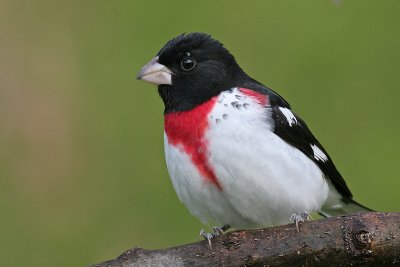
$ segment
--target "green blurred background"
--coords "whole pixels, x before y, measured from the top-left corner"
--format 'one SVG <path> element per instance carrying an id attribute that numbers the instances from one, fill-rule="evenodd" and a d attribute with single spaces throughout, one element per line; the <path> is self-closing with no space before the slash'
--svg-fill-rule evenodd
<path id="1" fill-rule="evenodd" d="M 175 195 L 168 177 L 163 156 L 163 106 L 155 88 L 134 78 L 137 71 L 172 37 L 183 32 L 200 31 L 209 33 L 224 43 L 250 75 L 279 92 L 305 120 L 332 156 L 358 201 L 374 209 L 388 211 L 400 210 L 398 163 L 400 127 L 399 123 L 400 1 L 339 1 L 321 0 L 299 1 L 160 1 L 25 1 L 0 0 L 0 257 L 2 266 L 83 266 L 113 258 L 131 247 L 160 248 L 195 241 L 202 225 L 190 215 Z"/>

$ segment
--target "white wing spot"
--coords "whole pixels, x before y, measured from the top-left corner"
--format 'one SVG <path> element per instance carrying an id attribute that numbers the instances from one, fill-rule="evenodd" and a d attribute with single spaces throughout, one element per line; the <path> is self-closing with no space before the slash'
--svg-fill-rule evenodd
<path id="1" fill-rule="evenodd" d="M 279 108 L 283 114 L 286 118 L 289 124 L 289 126 L 292 126 L 292 124 L 297 124 L 297 120 L 293 113 L 288 109 L 287 108 L 279 107 Z"/>
<path id="2" fill-rule="evenodd" d="M 321 161 L 326 162 L 328 159 L 326 155 L 319 147 L 315 145 L 311 145 L 311 147 L 314 153 L 314 157 L 316 160 L 320 160 Z"/>

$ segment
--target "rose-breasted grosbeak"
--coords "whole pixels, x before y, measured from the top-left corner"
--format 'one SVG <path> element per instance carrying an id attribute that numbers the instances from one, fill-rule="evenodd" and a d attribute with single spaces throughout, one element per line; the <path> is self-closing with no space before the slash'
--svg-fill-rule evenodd
<path id="1" fill-rule="evenodd" d="M 159 93 L 165 105 L 164 118 L 164 134 L 166 162 L 173 186 L 178 196 L 192 214 L 204 223 L 218 225 L 224 227 L 214 229 L 214 234 L 202 234 L 209 239 L 231 226 L 238 228 L 250 228 L 269 225 L 284 224 L 292 220 L 297 223 L 305 219 L 309 213 L 318 212 L 326 217 L 367 209 L 353 200 L 351 192 L 326 151 L 313 135 L 303 120 L 292 111 L 288 102 L 275 92 L 247 75 L 240 67 L 233 56 L 220 42 L 203 33 L 191 33 L 178 36 L 168 42 L 148 64 L 138 73 L 137 78 L 157 85 Z"/>

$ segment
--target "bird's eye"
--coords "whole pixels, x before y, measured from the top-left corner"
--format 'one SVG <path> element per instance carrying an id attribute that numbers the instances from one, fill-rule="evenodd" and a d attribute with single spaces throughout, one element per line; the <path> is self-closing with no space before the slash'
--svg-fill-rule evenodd
<path id="1" fill-rule="evenodd" d="M 191 70 L 196 66 L 196 62 L 193 58 L 188 57 L 184 58 L 181 62 L 181 66 L 182 70 L 186 71 L 190 71 Z"/>

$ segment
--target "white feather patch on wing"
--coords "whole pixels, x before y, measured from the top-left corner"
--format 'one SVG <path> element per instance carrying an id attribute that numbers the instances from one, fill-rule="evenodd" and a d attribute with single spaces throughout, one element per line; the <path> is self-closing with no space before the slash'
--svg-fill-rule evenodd
<path id="1" fill-rule="evenodd" d="M 283 114 L 286 118 L 289 124 L 289 126 L 292 126 L 293 124 L 297 124 L 297 120 L 293 113 L 287 108 L 281 107 L 279 107 L 279 108 Z"/>
<path id="2" fill-rule="evenodd" d="M 314 157 L 316 160 L 320 160 L 321 161 L 326 162 L 328 159 L 326 155 L 319 147 L 314 144 L 312 144 L 311 147 L 314 153 Z"/>

